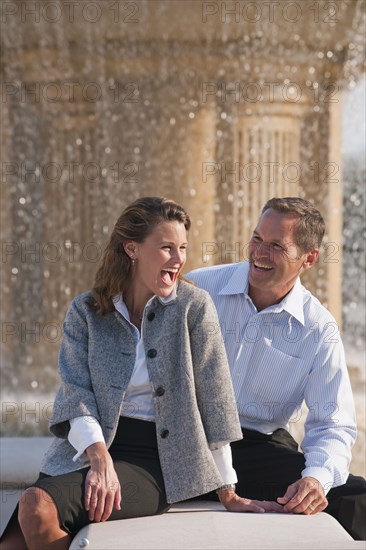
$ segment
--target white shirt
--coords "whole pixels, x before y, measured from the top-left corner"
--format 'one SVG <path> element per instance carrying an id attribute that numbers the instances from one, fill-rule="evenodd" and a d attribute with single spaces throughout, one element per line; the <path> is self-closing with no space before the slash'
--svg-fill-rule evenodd
<path id="1" fill-rule="evenodd" d="M 298 279 L 289 294 L 279 303 L 258 312 L 248 294 L 249 263 L 245 262 L 193 270 L 186 277 L 209 292 L 216 306 L 228 357 L 239 414 L 242 427 L 269 434 L 280 428 L 288 429 L 291 417 L 299 415 L 304 399 L 309 410 L 305 425 L 305 436 L 301 446 L 307 461 L 301 477 L 310 476 L 321 481 L 326 493 L 332 487 L 346 483 L 352 447 L 356 437 L 355 408 L 342 343 L 335 320 L 313 295 L 303 287 Z"/>
<path id="2" fill-rule="evenodd" d="M 147 369 L 143 338 L 143 320 L 141 328 L 141 336 L 137 327 L 130 322 L 128 309 L 122 297 L 118 296 L 114 301 L 115 308 L 130 324 L 133 332 L 136 348 L 136 356 L 134 368 L 121 408 L 120 415 L 154 422 L 155 416 L 152 388 L 150 382 Z M 72 446 L 78 451 L 73 458 L 74 463 L 82 456 L 88 446 L 98 442 L 105 442 L 101 427 L 96 418 L 89 416 L 82 416 L 70 420 L 70 428 L 68 439 Z M 227 442 L 215 443 L 214 448 L 210 448 L 217 467 L 223 480 L 223 484 L 236 483 L 237 479 L 236 473 L 232 466 L 232 457 L 230 444 Z M 160 301 L 165 304 L 176 298 L 176 286 L 168 297 L 159 297 Z"/>

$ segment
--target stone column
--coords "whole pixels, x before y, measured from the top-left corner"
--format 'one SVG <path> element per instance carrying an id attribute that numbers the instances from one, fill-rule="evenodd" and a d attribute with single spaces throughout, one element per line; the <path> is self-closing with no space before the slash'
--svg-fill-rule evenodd
<path id="1" fill-rule="evenodd" d="M 243 115 L 238 117 L 234 130 L 234 158 L 239 160 L 240 178 L 236 183 L 234 194 L 237 199 L 233 202 L 234 214 L 234 232 L 235 240 L 248 242 L 252 231 L 256 224 L 264 203 L 273 196 L 289 196 L 298 194 L 300 150 L 300 121 L 298 109 L 294 109 L 291 115 L 286 105 L 269 105 L 261 106 L 261 114 Z"/>

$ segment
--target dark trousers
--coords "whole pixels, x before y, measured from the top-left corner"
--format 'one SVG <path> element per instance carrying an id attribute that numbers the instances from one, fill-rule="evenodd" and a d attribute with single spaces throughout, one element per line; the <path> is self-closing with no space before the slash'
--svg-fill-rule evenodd
<path id="1" fill-rule="evenodd" d="M 238 477 L 237 494 L 246 498 L 275 501 L 286 492 L 288 486 L 301 478 L 301 473 L 305 466 L 304 456 L 298 449 L 298 444 L 286 430 L 280 429 L 269 435 L 250 430 L 243 429 L 243 439 L 232 444 L 233 465 Z M 325 511 L 334 517 L 349 533 L 355 540 L 366 540 L 366 481 L 361 477 L 350 475 L 346 483 L 329 491 L 327 497 L 329 504 Z"/>

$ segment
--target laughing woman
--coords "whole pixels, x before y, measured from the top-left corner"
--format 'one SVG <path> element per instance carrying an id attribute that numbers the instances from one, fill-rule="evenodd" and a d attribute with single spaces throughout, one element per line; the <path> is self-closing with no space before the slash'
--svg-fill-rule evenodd
<path id="1" fill-rule="evenodd" d="M 88 523 L 158 514 L 168 510 L 170 504 L 217 489 L 222 503 L 231 511 L 261 511 L 275 509 L 275 504 L 258 502 L 240 498 L 235 492 L 236 475 L 231 464 L 230 442 L 242 437 L 226 358 L 215 310 L 207 293 L 182 280 L 180 275 L 186 260 L 187 237 L 190 221 L 184 209 L 172 201 L 156 197 L 146 197 L 135 201 L 123 211 L 114 228 L 97 273 L 93 289 L 75 298 L 67 311 L 59 360 L 59 367 L 62 384 L 56 397 L 50 428 L 55 437 L 43 460 L 39 480 L 23 494 L 19 507 L 20 530 L 13 529 L 7 539 L 7 548 L 66 549 L 79 529 Z"/>

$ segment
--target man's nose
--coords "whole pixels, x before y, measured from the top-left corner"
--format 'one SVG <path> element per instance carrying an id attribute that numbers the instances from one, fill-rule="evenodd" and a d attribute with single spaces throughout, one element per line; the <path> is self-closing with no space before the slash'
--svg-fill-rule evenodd
<path id="1" fill-rule="evenodd" d="M 262 242 L 257 246 L 255 253 L 256 258 L 262 257 L 272 259 L 273 257 L 273 247 L 270 243 Z"/>

